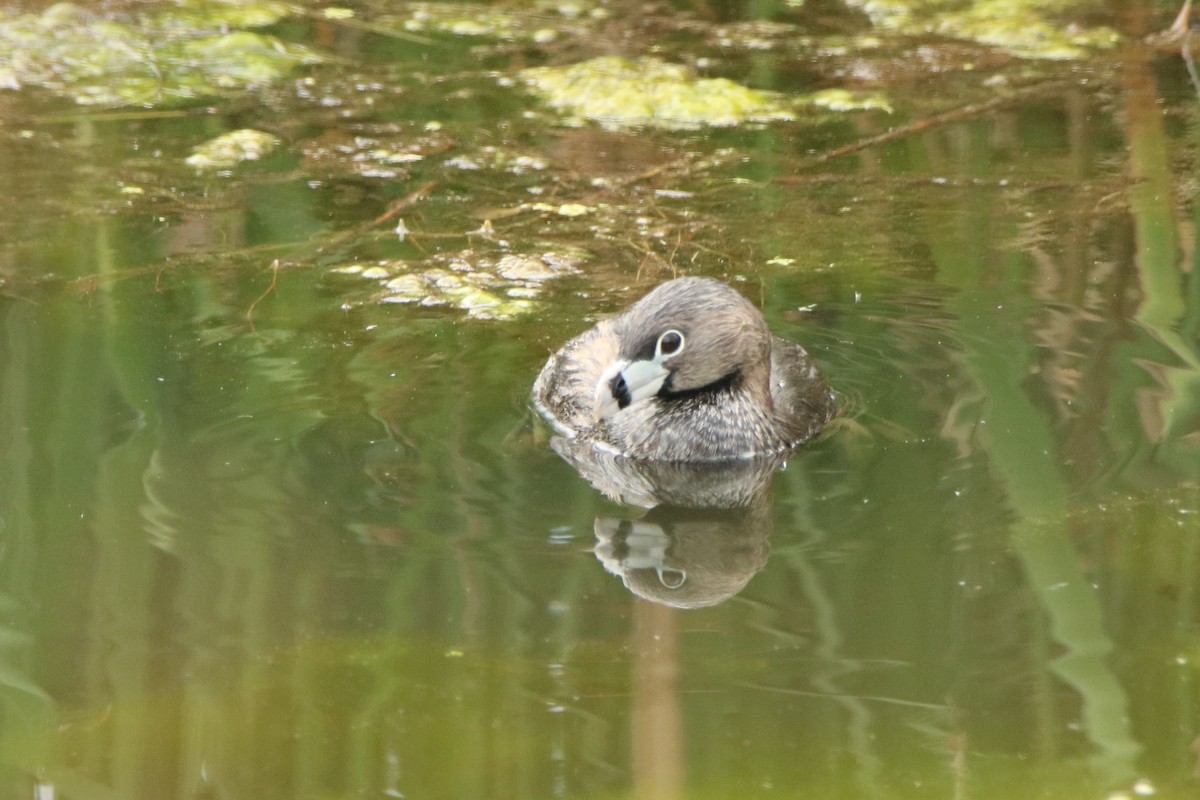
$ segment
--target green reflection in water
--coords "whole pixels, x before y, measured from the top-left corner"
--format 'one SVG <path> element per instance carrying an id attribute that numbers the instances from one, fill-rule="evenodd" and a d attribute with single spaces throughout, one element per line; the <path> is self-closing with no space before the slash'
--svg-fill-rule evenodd
<path id="1" fill-rule="evenodd" d="M 939 278 L 959 290 L 948 306 L 959 319 L 959 330 L 971 349 L 965 356 L 966 371 L 978 385 L 983 404 L 976 428 L 982 445 L 1005 490 L 1015 518 L 1011 521 L 1012 547 L 1030 579 L 1031 588 L 1048 619 L 1050 637 L 1067 651 L 1046 666 L 1079 693 L 1083 703 L 1082 730 L 1097 748 L 1093 767 L 1106 785 L 1129 783 L 1136 778 L 1135 760 L 1140 750 L 1128 727 L 1127 699 L 1108 662 L 1114 647 L 1104 629 L 1099 599 L 1079 566 L 1065 523 L 1068 495 L 1053 453 L 1056 447 L 1050 426 L 1029 398 L 1023 384 L 1035 361 L 1035 353 L 1023 340 L 1026 319 L 1037 311 L 1022 291 L 1011 291 L 1008 276 L 1029 266 L 1012 257 L 999 265 L 1001 285 L 981 289 L 979 281 L 986 273 L 987 242 L 976 241 L 957 248 L 950 242 L 936 249 L 948 257 L 939 267 Z M 974 219 L 966 224 L 982 231 L 996 231 L 984 203 L 970 203 Z M 980 147 L 970 160 L 986 174 L 986 150 Z M 1010 335 L 997 337 L 997 327 Z"/>

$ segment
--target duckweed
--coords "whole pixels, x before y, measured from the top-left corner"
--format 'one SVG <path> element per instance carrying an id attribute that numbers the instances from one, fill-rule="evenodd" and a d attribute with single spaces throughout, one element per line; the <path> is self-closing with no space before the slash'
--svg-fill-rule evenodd
<path id="1" fill-rule="evenodd" d="M 850 5 L 860 8 L 878 27 L 911 35 L 934 33 L 995 47 L 1022 58 L 1064 60 L 1085 58 L 1091 50 L 1114 46 L 1120 37 L 1108 27 L 1058 26 L 1052 20 L 1053 15 L 1066 9 L 1064 0 L 979 0 L 966 6 L 938 0 L 849 0 Z"/>
<path id="2" fill-rule="evenodd" d="M 601 57 L 569 66 L 528 68 L 520 72 L 521 79 L 550 106 L 565 114 L 569 124 L 582 124 L 588 119 L 611 129 L 650 127 L 669 129 L 692 129 L 708 126 L 731 126 L 750 121 L 784 120 L 794 118 L 776 95 L 751 89 L 726 79 L 697 79 L 686 67 L 647 57 L 631 61 L 620 57 Z"/>
<path id="3" fill-rule="evenodd" d="M 877 92 L 856 92 L 840 89 L 828 89 L 807 96 L 806 101 L 817 107 L 837 112 L 866 110 L 874 110 L 892 113 L 893 109 L 885 96 Z"/>
<path id="4" fill-rule="evenodd" d="M 489 170 L 518 175 L 534 172 L 542 171 L 548 168 L 548 163 L 545 158 L 537 154 L 521 152 L 502 147 L 488 145 L 444 161 L 445 166 L 466 171 Z"/>
<path id="5" fill-rule="evenodd" d="M 457 308 L 473 318 L 495 320 L 509 319 L 533 312 L 545 281 L 578 272 L 579 255 L 561 251 L 549 251 L 533 254 L 507 254 L 496 259 L 466 250 L 452 255 L 439 255 L 430 259 L 436 266 L 421 268 L 402 260 L 379 261 L 368 265 L 350 264 L 332 268 L 334 274 L 351 275 L 370 280 L 379 287 L 368 302 L 411 304 L 422 306 L 443 306 Z"/>
<path id="6" fill-rule="evenodd" d="M 1029 58 L 1067 60 L 1086 57 L 1089 50 L 1110 47 L 1116 44 L 1119 37 L 1115 31 L 1107 27 L 1085 28 L 1072 27 L 1061 28 L 1040 16 L 1054 9 L 1055 3 L 1042 0 L 1026 0 L 1022 2 L 1011 0 L 980 0 L 964 11 L 944 14 L 938 17 L 938 31 L 946 35 L 1000 48 L 1018 56 Z"/>
<path id="7" fill-rule="evenodd" d="M 548 209 L 561 216 L 568 217 L 576 217 L 588 214 L 593 210 L 591 207 L 577 203 L 567 203 Z M 536 204 L 540 206 L 545 204 Z"/>
<path id="8" fill-rule="evenodd" d="M 281 78 L 299 64 L 316 61 L 314 54 L 273 37 L 239 29 L 273 23 L 287 13 L 287 6 L 273 2 L 238 2 L 218 0 L 201 4 L 147 6 L 136 16 L 105 18 L 70 3 L 59 3 L 38 14 L 0 13 L 0 83 L 11 89 L 37 85 L 86 105 L 169 105 L 234 89 L 256 88 Z"/>
<path id="9" fill-rule="evenodd" d="M 244 161 L 258 160 L 273 151 L 279 145 L 279 139 L 273 135 L 262 131 L 251 129 L 239 129 L 221 135 L 196 147 L 192 155 L 185 160 L 187 164 L 200 169 L 228 169 Z"/>
<path id="10" fill-rule="evenodd" d="M 479 3 L 411 3 L 406 5 L 407 15 L 399 18 L 381 18 L 375 21 L 378 27 L 393 27 L 416 33 L 434 32 L 458 36 L 527 41 L 544 44 L 556 40 L 562 32 L 561 27 L 569 26 L 578 33 L 581 23 L 605 18 L 608 12 L 601 6 L 592 3 L 558 2 L 540 2 L 535 4 L 533 13 L 503 10 Z M 548 27 L 546 22 L 558 22 L 560 27 Z"/>
<path id="11" fill-rule="evenodd" d="M 166 4 L 155 10 L 146 18 L 146 22 L 161 31 L 174 31 L 179 35 L 188 36 L 197 31 L 222 31 L 231 29 L 257 28 L 273 24 L 288 16 L 292 12 L 288 3 L 271 0 L 184 0 L 180 2 Z"/>
<path id="12" fill-rule="evenodd" d="M 444 152 L 454 146 L 454 138 L 437 130 L 398 127 L 391 130 L 373 130 L 357 132 L 353 135 L 333 134 L 305 143 L 303 147 L 303 164 L 310 172 L 326 175 L 344 175 L 348 172 L 367 178 L 396 179 L 406 175 L 408 166 L 422 161 L 432 155 Z"/>
<path id="13" fill-rule="evenodd" d="M 813 38 L 802 35 L 798 27 L 790 24 L 765 20 L 753 20 L 730 23 L 713 29 L 709 35 L 710 43 L 723 48 L 737 48 L 749 50 L 770 50 L 782 47 L 798 48 L 811 45 Z"/>

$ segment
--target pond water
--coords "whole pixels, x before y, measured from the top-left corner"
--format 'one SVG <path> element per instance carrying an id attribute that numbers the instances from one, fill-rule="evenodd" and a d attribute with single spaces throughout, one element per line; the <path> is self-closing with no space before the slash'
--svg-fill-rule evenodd
<path id="1" fill-rule="evenodd" d="M 1195 270 L 1197 95 L 1177 50 L 1135 47 L 1137 27 L 1166 28 L 1174 10 L 1123 18 L 1087 11 L 1123 33 L 1118 46 L 1065 62 L 903 31 L 881 41 L 846 42 L 872 25 L 862 14 L 822 4 L 612 4 L 514 14 L 532 33 L 437 29 L 403 5 L 388 28 L 381 10 L 284 16 L 267 31 L 321 56 L 278 79 L 182 103 L 79 106 L 50 81 L 0 93 L 0 797 L 825 798 L 1195 798 L 1200 776 L 1200 284 Z M 766 496 L 750 509 L 644 509 L 609 501 L 555 453 L 529 408 L 528 391 L 548 352 L 677 273 L 728 280 L 762 308 L 774 333 L 807 345 L 842 398 L 843 417 L 775 474 Z M 652 52 L 758 88 L 796 94 L 843 87 L 885 95 L 890 110 L 804 111 L 796 119 L 711 128 L 568 126 L 519 85 L 518 68 Z M 268 131 L 282 144 L 260 160 L 209 170 L 184 164 L 196 145 L 242 127 Z"/>

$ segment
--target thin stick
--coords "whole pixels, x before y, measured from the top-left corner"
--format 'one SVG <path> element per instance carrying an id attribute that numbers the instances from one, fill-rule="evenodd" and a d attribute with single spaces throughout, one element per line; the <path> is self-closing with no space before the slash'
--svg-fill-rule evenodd
<path id="1" fill-rule="evenodd" d="M 339 18 L 335 16 L 328 16 L 314 12 L 302 12 L 302 15 L 318 21 L 388 37 L 430 46 L 437 45 L 437 41 L 408 32 L 399 30 L 385 25 L 376 24 L 351 17 Z"/>
<path id="2" fill-rule="evenodd" d="M 271 263 L 272 277 L 270 284 L 264 292 L 256 299 L 249 306 L 246 313 L 246 319 L 250 326 L 251 330 L 254 330 L 253 314 L 256 307 L 259 303 L 274 291 L 277 285 L 278 277 L 280 266 L 280 261 L 276 259 Z"/>
<path id="3" fill-rule="evenodd" d="M 330 239 L 325 247 L 333 247 L 363 234 L 370 229 L 386 222 L 396 217 L 407 208 L 420 199 L 436 185 L 436 181 L 429 181 L 405 195 L 390 205 L 386 211 L 377 217 L 352 229 Z"/>
<path id="4" fill-rule="evenodd" d="M 202 115 L 208 112 L 197 110 L 133 110 L 127 111 L 79 113 L 45 115 L 33 118 L 34 124 L 76 124 L 82 121 L 91 122 L 137 121 L 150 119 L 177 118 Z"/>
<path id="5" fill-rule="evenodd" d="M 1192 84 L 1198 95 L 1200 95 L 1200 75 L 1198 75 L 1191 50 L 1191 37 L 1185 34 L 1182 38 L 1181 48 L 1180 52 Z"/>
<path id="6" fill-rule="evenodd" d="M 903 706 L 936 710 L 941 711 L 947 709 L 946 705 L 909 700 L 884 696 L 814 691 L 772 686 L 747 682 L 742 685 L 752 689 L 797 696 L 832 699 L 845 698 L 898 705 Z"/>
<path id="7" fill-rule="evenodd" d="M 959 122 L 986 114 L 1029 97 L 1069 85 L 1069 81 L 1055 80 L 1019 90 L 1007 95 L 993 98 L 983 102 L 969 105 L 923 119 L 818 155 L 801 165 L 801 169 L 816 165 L 870 148 L 889 143 L 938 127 Z M 794 181 L 789 177 L 775 179 L 779 183 L 789 183 Z"/>

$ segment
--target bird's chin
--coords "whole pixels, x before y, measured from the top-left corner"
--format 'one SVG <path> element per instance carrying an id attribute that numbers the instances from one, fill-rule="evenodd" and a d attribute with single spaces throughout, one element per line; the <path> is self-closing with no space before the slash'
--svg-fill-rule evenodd
<path id="1" fill-rule="evenodd" d="M 607 368 L 597 381 L 594 398 L 593 417 L 597 423 L 607 420 L 631 405 L 645 401 L 657 395 L 669 375 L 669 371 L 662 365 L 652 360 L 618 361 Z"/>

